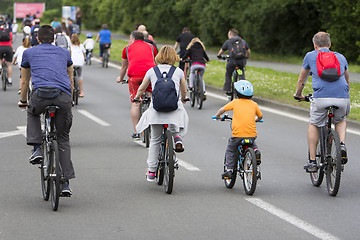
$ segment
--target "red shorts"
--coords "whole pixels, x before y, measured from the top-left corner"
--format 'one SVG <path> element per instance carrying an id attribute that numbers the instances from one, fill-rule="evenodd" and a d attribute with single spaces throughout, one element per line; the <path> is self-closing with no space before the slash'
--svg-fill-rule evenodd
<path id="1" fill-rule="evenodd" d="M 144 76 L 143 77 L 139 76 L 135 76 L 133 77 L 129 77 L 128 85 L 129 85 L 130 100 L 134 99 L 134 97 L 135 97 L 139 87 L 141 84 L 143 80 Z M 152 91 L 151 86 L 151 84 L 149 84 L 146 90 L 146 92 L 150 92 Z"/>

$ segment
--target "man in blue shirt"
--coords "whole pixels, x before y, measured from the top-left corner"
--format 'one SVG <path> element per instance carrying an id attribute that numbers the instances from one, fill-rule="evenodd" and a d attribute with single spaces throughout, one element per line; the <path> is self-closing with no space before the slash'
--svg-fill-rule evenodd
<path id="1" fill-rule="evenodd" d="M 99 49 L 99 55 L 101 63 L 102 63 L 103 59 L 103 52 L 107 49 L 106 46 L 107 44 L 110 49 L 111 43 L 111 32 L 108 28 L 108 26 L 107 24 L 103 24 L 102 26 L 102 30 L 100 31 L 99 32 L 96 39 L 96 42 L 100 42 Z M 108 49 L 107 51 L 109 51 Z"/>
<path id="2" fill-rule="evenodd" d="M 57 47 L 51 44 L 54 40 L 54 30 L 50 25 L 45 25 L 39 28 L 38 37 L 39 45 L 24 51 L 21 66 L 21 98 L 18 107 L 27 108 L 27 144 L 32 145 L 34 149 L 29 161 L 33 164 L 40 164 L 43 158 L 41 147 L 42 135 L 40 117 L 46 107 L 50 105 L 56 105 L 61 109 L 57 111 L 55 123 L 57 131 L 57 139 L 59 147 L 59 152 L 60 162 L 64 175 L 65 182 L 63 183 L 62 195 L 72 195 L 68 180 L 75 177 L 73 165 L 71 159 L 71 154 L 69 138 L 70 129 L 72 124 L 72 109 L 73 71 L 73 65 L 69 51 L 60 47 Z M 30 77 L 33 85 L 33 90 L 31 96 L 30 103 L 27 102 L 27 96 Z"/>
<path id="3" fill-rule="evenodd" d="M 325 108 L 334 105 L 340 108 L 335 111 L 334 121 L 335 125 L 335 129 L 339 135 L 341 146 L 341 151 L 343 164 L 347 163 L 347 156 L 345 144 L 346 130 L 346 123 L 345 118 L 350 113 L 349 78 L 348 64 L 346 59 L 342 54 L 334 52 L 340 64 L 340 77 L 338 80 L 330 82 L 320 78 L 317 69 L 317 57 L 320 52 L 330 52 L 329 48 L 331 47 L 330 35 L 325 32 L 318 32 L 313 38 L 314 50 L 307 53 L 304 59 L 300 75 L 298 80 L 296 92 L 294 95 L 295 99 L 304 99 L 302 92 L 307 79 L 311 71 L 312 75 L 313 97 L 310 107 L 310 121 L 308 131 L 309 160 L 304 167 L 308 172 L 317 172 L 316 157 L 316 150 L 319 139 L 319 134 L 318 127 L 325 126 L 326 122 L 327 112 Z"/>

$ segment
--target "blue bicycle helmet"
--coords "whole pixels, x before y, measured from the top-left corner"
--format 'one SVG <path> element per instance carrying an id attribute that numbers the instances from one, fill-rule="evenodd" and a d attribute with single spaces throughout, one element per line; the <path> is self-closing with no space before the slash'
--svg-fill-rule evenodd
<path id="1" fill-rule="evenodd" d="M 88 37 L 86 38 L 92 38 L 92 34 L 90 33 L 89 32 L 86 36 Z"/>
<path id="2" fill-rule="evenodd" d="M 253 86 L 249 81 L 245 80 L 241 80 L 239 81 L 234 83 L 234 86 L 236 90 L 239 94 L 239 97 L 244 98 L 251 98 L 253 96 L 254 92 Z"/>

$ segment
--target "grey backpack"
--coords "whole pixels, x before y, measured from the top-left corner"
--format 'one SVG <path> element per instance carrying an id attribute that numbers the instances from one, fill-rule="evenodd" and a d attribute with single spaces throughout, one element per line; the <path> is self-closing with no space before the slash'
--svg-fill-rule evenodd
<path id="1" fill-rule="evenodd" d="M 61 34 L 57 34 L 55 38 L 55 45 L 63 48 L 68 49 L 68 42 L 65 35 L 62 32 Z"/>

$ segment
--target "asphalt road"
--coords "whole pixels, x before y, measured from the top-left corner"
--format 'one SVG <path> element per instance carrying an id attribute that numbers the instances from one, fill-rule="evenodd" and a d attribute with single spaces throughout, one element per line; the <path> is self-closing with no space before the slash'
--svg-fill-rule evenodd
<path id="1" fill-rule="evenodd" d="M 306 132 L 307 126 L 307 115 L 290 113 L 281 108 L 260 105 L 264 115 L 264 123 L 258 125 L 258 144 L 262 152 L 262 178 L 254 195 L 250 197 L 244 193 L 242 184 L 239 180 L 232 190 L 226 189 L 221 178 L 223 158 L 230 132 L 229 123 L 212 121 L 211 116 L 227 102 L 222 95 L 208 90 L 208 98 L 202 111 L 186 106 L 190 119 L 189 130 L 184 139 L 185 152 L 177 155 L 182 164 L 176 174 L 173 194 L 165 194 L 163 187 L 145 181 L 147 149 L 131 139 L 132 127 L 130 119 L 130 104 L 127 85 L 117 84 L 114 79 L 119 75 L 119 68 L 103 69 L 95 60 L 92 66 L 84 66 L 84 98 L 80 100 L 78 108 L 73 109 L 74 120 L 71 135 L 72 157 L 76 172 L 76 178 L 70 182 L 74 195 L 70 198 L 61 198 L 58 212 L 52 212 L 50 202 L 44 201 L 41 196 L 40 173 L 38 168 L 27 163 L 31 148 L 26 145 L 23 128 L 26 124 L 26 113 L 17 107 L 18 69 L 14 68 L 14 85 L 5 92 L 0 92 L 0 149 L 1 153 L 0 186 L 2 193 L 0 197 L 0 240 L 45 239 L 149 239 L 293 239 L 357 239 L 360 233 L 358 226 L 360 220 L 359 163 L 356 159 L 359 154 L 360 129 L 350 129 L 347 140 L 349 161 L 342 176 L 340 191 L 337 197 L 329 197 L 325 184 L 318 188 L 312 186 L 309 177 L 302 168 L 307 156 Z"/>

